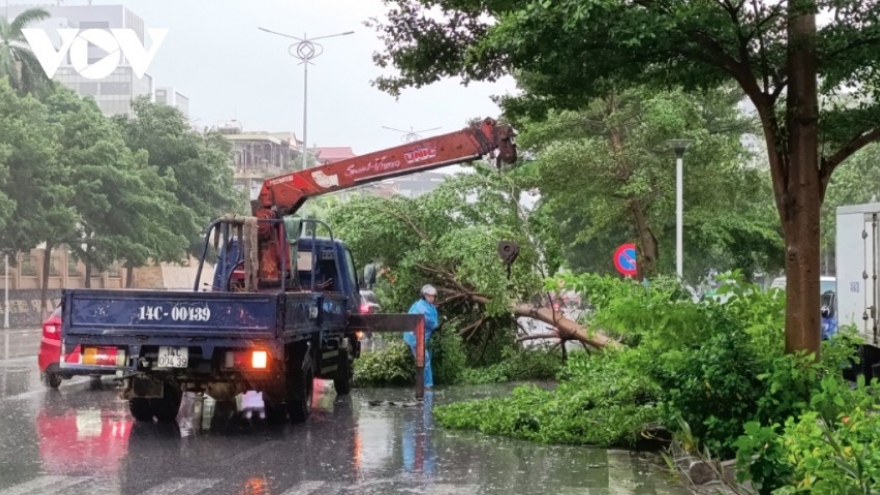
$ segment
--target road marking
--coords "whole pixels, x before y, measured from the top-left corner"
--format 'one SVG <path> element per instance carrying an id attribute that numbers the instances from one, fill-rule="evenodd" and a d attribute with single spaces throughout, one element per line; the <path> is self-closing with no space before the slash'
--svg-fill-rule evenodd
<path id="1" fill-rule="evenodd" d="M 80 484 L 93 479 L 92 477 L 47 476 L 42 476 L 29 481 L 0 491 L 0 495 L 23 495 L 31 493 L 36 494 L 48 494 L 57 493 L 72 486 Z"/>
<path id="2" fill-rule="evenodd" d="M 480 485 L 462 484 L 434 484 L 427 487 L 427 493 L 434 495 L 470 495 L 479 493 Z"/>
<path id="3" fill-rule="evenodd" d="M 282 495 L 310 495 L 316 492 L 327 484 L 327 482 L 321 481 L 305 481 L 285 491 Z"/>
<path id="4" fill-rule="evenodd" d="M 141 495 L 194 495 L 210 488 L 222 480 L 220 479 L 186 478 L 174 478 L 164 483 L 156 486 L 146 491 Z"/>

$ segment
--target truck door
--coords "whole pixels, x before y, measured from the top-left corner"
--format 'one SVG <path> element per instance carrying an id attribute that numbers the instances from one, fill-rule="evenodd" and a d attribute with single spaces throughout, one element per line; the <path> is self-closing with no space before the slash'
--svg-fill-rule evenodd
<path id="1" fill-rule="evenodd" d="M 344 261 L 345 269 L 347 272 L 348 293 L 350 297 L 349 305 L 352 309 L 352 311 L 357 312 L 360 305 L 360 301 L 359 282 L 357 276 L 357 271 L 352 254 L 349 248 L 345 246 Z"/>
<path id="2" fill-rule="evenodd" d="M 863 318 L 867 317 L 864 330 L 867 340 L 875 345 L 879 343 L 877 314 L 878 310 L 878 293 L 880 293 L 878 274 L 878 250 L 880 250 L 880 229 L 880 215 L 877 211 L 864 214 L 864 220 L 865 230 L 870 233 L 868 237 L 870 241 L 866 243 L 865 271 L 868 275 L 865 285 L 871 287 L 870 294 L 866 294 L 866 311 Z"/>

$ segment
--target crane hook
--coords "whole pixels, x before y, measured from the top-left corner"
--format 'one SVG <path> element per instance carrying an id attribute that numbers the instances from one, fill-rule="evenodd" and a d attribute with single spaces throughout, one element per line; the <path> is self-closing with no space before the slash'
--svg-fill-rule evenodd
<path id="1" fill-rule="evenodd" d="M 517 243 L 509 241 L 501 241 L 498 246 L 498 253 L 504 263 L 507 267 L 507 277 L 509 281 L 511 277 L 511 266 L 515 261 L 519 254 L 519 247 Z"/>

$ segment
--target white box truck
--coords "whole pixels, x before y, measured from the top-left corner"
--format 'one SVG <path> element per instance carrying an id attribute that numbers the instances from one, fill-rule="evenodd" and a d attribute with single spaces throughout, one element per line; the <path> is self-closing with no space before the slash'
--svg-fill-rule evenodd
<path id="1" fill-rule="evenodd" d="M 839 206 L 836 212 L 836 271 L 837 287 L 835 311 L 839 327 L 855 325 L 868 344 L 859 350 L 862 360 L 859 366 L 866 377 L 876 376 L 880 377 L 878 366 L 880 362 L 880 339 L 878 317 L 878 296 L 880 292 L 880 280 L 877 275 L 880 271 L 880 203 Z"/>

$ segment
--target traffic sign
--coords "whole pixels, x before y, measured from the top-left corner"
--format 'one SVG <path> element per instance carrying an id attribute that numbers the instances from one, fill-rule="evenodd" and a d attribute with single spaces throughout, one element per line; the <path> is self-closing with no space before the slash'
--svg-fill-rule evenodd
<path id="1" fill-rule="evenodd" d="M 613 260 L 615 267 L 619 273 L 625 276 L 637 276 L 636 247 L 634 243 L 626 243 L 619 246 L 614 253 Z"/>

